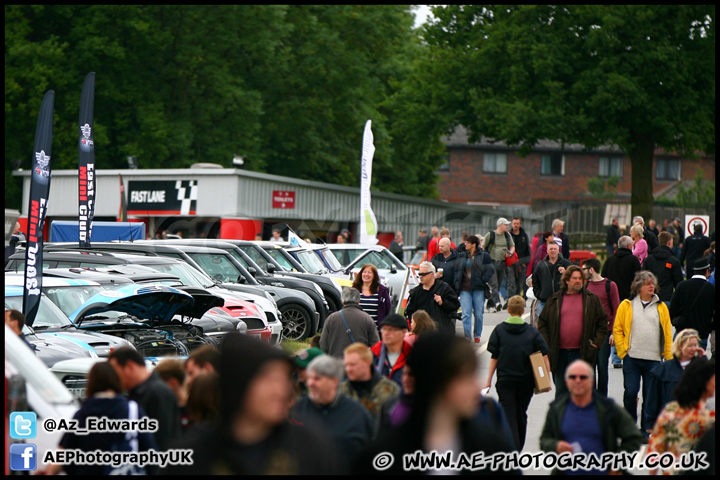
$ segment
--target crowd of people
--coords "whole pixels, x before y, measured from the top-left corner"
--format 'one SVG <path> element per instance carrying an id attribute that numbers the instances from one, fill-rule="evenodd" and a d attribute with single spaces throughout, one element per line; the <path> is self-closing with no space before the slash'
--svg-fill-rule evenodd
<path id="1" fill-rule="evenodd" d="M 544 452 L 577 453 L 635 452 L 646 443 L 650 452 L 683 454 L 703 442 L 714 446 L 714 411 L 706 409 L 706 401 L 714 395 L 714 270 L 708 254 L 694 254 L 710 242 L 686 239 L 679 259 L 673 252 L 677 230 L 654 233 L 637 217 L 628 236 L 608 237 L 612 253 L 603 265 L 594 257 L 575 265 L 569 261 L 570 242 L 560 219 L 530 241 L 519 218 L 499 218 L 495 230 L 483 236 L 467 235 L 457 247 L 444 227 L 424 244 L 436 253 L 418 267 L 419 285 L 411 290 L 403 316 L 391 311 L 389 294 L 373 265 L 362 266 L 352 286 L 342 289 L 342 309 L 328 316 L 319 338 L 292 356 L 261 342 L 236 333 L 226 337 L 220 351 L 202 346 L 186 360 L 166 360 L 151 372 L 134 349 L 120 348 L 91 370 L 86 401 L 75 417 L 82 422 L 89 414 L 123 418 L 143 414 L 158 420 L 158 432 L 126 438 L 97 433 L 97 440 L 66 434 L 60 448 L 106 445 L 109 449 L 192 448 L 193 466 L 167 466 L 160 474 L 349 474 L 404 473 L 401 455 L 416 452 L 521 452 L 526 444 L 529 404 L 537 391 L 530 356 L 538 351 L 552 376 L 554 397 L 545 417 L 539 445 Z M 478 353 L 486 301 L 494 312 L 507 311 L 508 318 L 492 330 L 486 347 L 491 356 L 487 378 L 479 379 Z M 622 406 L 608 397 L 609 362 L 623 369 Z M 396 461 L 378 469 L 377 457 L 390 453 Z M 83 473 L 108 473 L 106 466 L 84 467 Z M 501 301 L 498 291 L 505 278 L 507 297 Z M 498 401 L 487 395 L 494 378 Z M 61 466 L 50 465 L 43 473 L 57 473 Z M 456 335 L 456 321 L 461 320 L 463 335 Z M 494 473 L 521 473 L 516 468 Z M 400 231 L 394 241 L 402 248 Z M 709 447 L 714 470 L 714 448 Z M 428 473 L 445 473 L 432 467 Z M 682 264 L 689 270 L 685 281 Z"/>

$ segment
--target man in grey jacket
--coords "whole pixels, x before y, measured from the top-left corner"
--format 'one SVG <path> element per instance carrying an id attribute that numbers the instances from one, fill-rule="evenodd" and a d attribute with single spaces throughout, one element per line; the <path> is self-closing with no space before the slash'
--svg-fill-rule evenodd
<path id="1" fill-rule="evenodd" d="M 343 350 L 353 343 L 358 342 L 371 346 L 380 341 L 375 323 L 370 315 L 359 308 L 360 292 L 354 288 L 344 287 L 341 296 L 343 308 L 339 311 L 332 314 L 326 319 L 320 339 L 320 348 L 329 355 L 338 358 L 343 358 Z"/>
<path id="2" fill-rule="evenodd" d="M 532 284 L 535 297 L 538 299 L 537 314 L 539 317 L 545 304 L 552 295 L 560 289 L 560 280 L 567 267 L 571 265 L 570 261 L 559 256 L 560 248 L 558 244 L 552 241 L 547 245 L 548 255 L 546 258 L 536 265 L 532 275 Z"/>

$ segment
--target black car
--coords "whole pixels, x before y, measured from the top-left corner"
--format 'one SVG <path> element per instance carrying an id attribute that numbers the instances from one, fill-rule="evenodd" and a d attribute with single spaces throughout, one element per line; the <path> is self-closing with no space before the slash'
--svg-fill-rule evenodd
<path id="1" fill-rule="evenodd" d="M 312 283 L 296 279 L 289 279 L 286 284 L 269 276 L 256 277 L 261 271 L 257 265 L 249 266 L 243 257 L 237 258 L 226 250 L 178 243 L 174 241 L 158 243 L 145 241 L 128 243 L 105 242 L 93 244 L 93 250 L 117 251 L 174 258 L 184 261 L 219 282 L 225 289 L 256 294 L 258 289 L 269 292 L 274 298 L 282 315 L 283 337 L 297 340 L 301 340 L 313 335 L 317 332 L 320 322 L 328 315 L 327 304 L 319 287 Z M 49 244 L 48 250 L 65 247 L 67 244 Z"/>

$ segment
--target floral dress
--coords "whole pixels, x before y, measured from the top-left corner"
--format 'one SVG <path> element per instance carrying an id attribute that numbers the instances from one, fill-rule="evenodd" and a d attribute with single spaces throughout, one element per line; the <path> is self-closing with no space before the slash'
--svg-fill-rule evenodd
<path id="1" fill-rule="evenodd" d="M 670 452 L 677 458 L 690 451 L 707 430 L 715 424 L 715 411 L 704 408 L 695 407 L 687 409 L 681 407 L 676 400 L 666 405 L 657 420 L 650 438 L 648 448 L 648 453 L 653 452 L 661 453 Z M 675 473 L 671 468 L 662 472 L 669 475 Z"/>

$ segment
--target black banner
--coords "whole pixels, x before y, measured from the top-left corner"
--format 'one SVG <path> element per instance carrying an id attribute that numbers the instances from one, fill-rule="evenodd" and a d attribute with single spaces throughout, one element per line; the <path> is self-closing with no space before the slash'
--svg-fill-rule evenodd
<path id="1" fill-rule="evenodd" d="M 95 204 L 95 162 L 93 132 L 93 127 L 95 72 L 90 72 L 86 77 L 82 89 L 79 119 L 79 174 L 78 178 L 79 184 L 79 246 L 89 248 L 91 238 Z"/>
<path id="2" fill-rule="evenodd" d="M 195 215 L 197 208 L 198 180 L 154 181 L 141 181 L 131 180 L 128 186 L 128 193 L 129 197 L 127 213 L 133 215 Z"/>
<path id="3" fill-rule="evenodd" d="M 53 129 L 54 101 L 55 92 L 51 90 L 47 92 L 42 102 L 38 119 L 35 137 L 34 156 L 32 163 L 29 210 L 28 215 L 28 229 L 26 237 L 27 243 L 25 263 L 25 277 L 23 303 L 23 310 L 28 326 L 32 326 L 38 309 L 42 291 L 43 235 L 44 222 L 46 215 L 51 176 L 50 162 L 51 156 Z"/>

